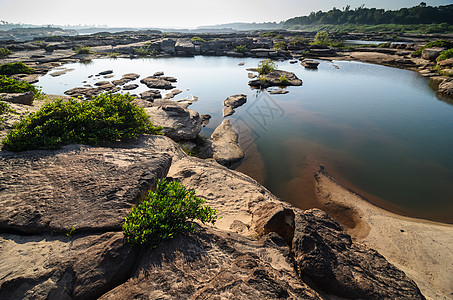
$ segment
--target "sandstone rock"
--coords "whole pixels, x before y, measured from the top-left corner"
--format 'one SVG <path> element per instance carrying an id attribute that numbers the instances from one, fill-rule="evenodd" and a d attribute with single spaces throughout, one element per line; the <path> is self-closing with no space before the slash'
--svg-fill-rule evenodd
<path id="1" fill-rule="evenodd" d="M 0 99 L 4 101 L 14 103 L 28 105 L 32 105 L 34 97 L 34 93 L 30 91 L 23 93 L 0 93 Z"/>
<path id="2" fill-rule="evenodd" d="M 168 93 L 165 95 L 165 99 L 171 99 L 175 97 L 177 95 L 181 93 L 182 93 L 182 91 L 178 89 L 174 89 L 172 90 Z"/>
<path id="3" fill-rule="evenodd" d="M 305 68 L 312 69 L 317 69 L 317 68 L 319 64 L 320 63 L 312 60 L 306 59 L 305 59 L 301 61 L 301 65 L 305 67 Z"/>
<path id="4" fill-rule="evenodd" d="M 129 150 L 105 148 L 66 147 L 66 150 L 54 151 L 35 151 L 16 154 L 0 153 L 0 160 L 0 223 L 0 232 L 19 232 L 29 234 L 39 234 L 45 232 L 69 232 L 73 226 L 80 232 L 98 232 L 108 230 L 120 230 L 125 216 L 134 204 L 166 174 L 172 159 L 166 155 L 158 154 L 145 149 Z"/>
<path id="5" fill-rule="evenodd" d="M 120 86 L 125 84 L 133 80 L 130 78 L 124 78 L 123 76 L 123 78 L 111 81 L 113 82 L 111 83 L 117 86 Z"/>
<path id="6" fill-rule="evenodd" d="M 160 71 L 156 72 L 153 74 L 153 76 L 158 77 L 159 76 L 163 76 L 164 74 L 164 72 Z"/>
<path id="7" fill-rule="evenodd" d="M 0 235 L 0 254 L 2 258 L 2 263 L 0 267 L 0 299 L 94 299 L 128 279 L 138 256 L 139 249 L 124 244 L 122 233 L 111 233 L 87 235 L 76 235 L 71 237 L 54 235 L 22 236 L 4 233 Z"/>
<path id="8" fill-rule="evenodd" d="M 169 100 L 158 106 L 145 109 L 150 118 L 155 125 L 163 126 L 163 132 L 172 139 L 179 140 L 190 140 L 195 138 L 201 129 L 201 118 L 197 112 L 190 109 L 186 109 L 175 103 L 171 103 Z"/>
<path id="9" fill-rule="evenodd" d="M 174 54 L 175 52 L 175 48 L 176 42 L 172 39 L 163 39 L 160 44 L 160 48 L 163 52 L 171 54 Z"/>
<path id="10" fill-rule="evenodd" d="M 187 54 L 193 54 L 194 50 L 194 45 L 190 38 L 180 38 L 176 40 L 175 49 L 178 53 L 178 51 L 182 51 L 186 53 Z"/>
<path id="11" fill-rule="evenodd" d="M 93 85 L 100 86 L 111 84 L 109 81 L 100 81 L 98 82 L 97 82 Z"/>
<path id="12" fill-rule="evenodd" d="M 171 81 L 164 79 L 166 78 L 160 77 L 156 77 L 150 76 L 140 80 L 141 83 L 145 84 L 148 88 L 165 89 L 173 89 L 174 87 L 171 82 Z"/>
<path id="13" fill-rule="evenodd" d="M 234 95 L 227 98 L 223 103 L 225 107 L 223 111 L 223 115 L 224 117 L 232 115 L 235 111 L 234 112 L 234 108 L 241 106 L 245 103 L 246 103 L 247 96 L 244 94 L 237 94 L 239 95 Z"/>
<path id="14" fill-rule="evenodd" d="M 249 85 L 255 88 L 266 88 L 272 86 L 298 86 L 302 85 L 302 80 L 299 79 L 294 73 L 280 70 L 275 70 L 268 74 L 260 75 L 257 79 L 249 81 Z M 287 80 L 282 80 L 283 77 Z"/>
<path id="15" fill-rule="evenodd" d="M 100 76 L 105 75 L 112 74 L 113 72 L 113 70 L 107 70 L 105 71 L 99 72 L 98 75 L 102 75 Z"/>
<path id="16" fill-rule="evenodd" d="M 146 250 L 142 260 L 132 278 L 123 284 L 103 295 L 100 299 L 134 299 L 138 298 L 155 299 L 281 299 L 323 299 L 318 293 L 306 284 L 300 281 L 294 276 L 291 264 L 288 258 L 289 249 L 278 236 L 271 235 L 266 239 L 259 241 L 248 239 L 234 233 L 228 233 L 204 227 L 199 227 L 194 235 L 178 235 L 175 239 L 160 244 L 156 250 Z M 276 259 L 279 255 L 282 259 Z"/>
<path id="17" fill-rule="evenodd" d="M 226 166 L 232 166 L 243 158 L 245 155 L 244 151 L 239 147 L 238 142 L 238 135 L 233 129 L 231 125 L 229 120 L 224 120 L 214 131 L 212 135 L 213 143 L 214 159 L 220 164 Z"/>
<path id="18" fill-rule="evenodd" d="M 139 74 L 133 73 L 128 73 L 123 75 L 122 74 L 122 78 L 129 79 L 132 81 L 133 80 L 135 80 L 139 78 L 140 76 Z"/>
<path id="19" fill-rule="evenodd" d="M 66 69 L 64 70 L 63 70 L 55 72 L 49 74 L 50 76 L 55 77 L 63 75 L 76 69 Z"/>
<path id="20" fill-rule="evenodd" d="M 286 94 L 290 92 L 287 90 L 279 89 L 277 90 L 273 90 L 269 91 L 269 94 Z"/>
<path id="21" fill-rule="evenodd" d="M 138 88 L 139 85 L 137 84 L 131 84 L 123 86 L 123 90 L 132 90 Z"/>
<path id="22" fill-rule="evenodd" d="M 159 90 L 150 90 L 140 93 L 140 97 L 145 100 L 152 101 L 155 99 L 159 99 L 163 97 L 162 96 Z"/>
<path id="23" fill-rule="evenodd" d="M 448 58 L 450 59 L 446 59 L 438 62 L 437 64 L 441 66 L 449 67 L 453 67 L 453 58 Z"/>
<path id="24" fill-rule="evenodd" d="M 294 237 L 292 247 L 295 262 L 301 278 L 310 280 L 326 293 L 349 299 L 425 299 L 414 282 L 408 278 L 404 273 L 389 263 L 383 256 L 361 244 L 353 243 L 350 236 L 342 231 L 341 227 L 324 212 L 316 209 L 296 213 Z"/>
<path id="25" fill-rule="evenodd" d="M 202 125 L 204 128 L 207 124 L 208 125 L 209 122 L 211 118 L 211 115 L 207 114 L 203 114 L 200 116 L 202 121 Z"/>
<path id="26" fill-rule="evenodd" d="M 444 94 L 444 95 L 453 96 L 453 79 L 447 79 L 440 83 L 438 88 L 438 92 Z"/>
<path id="27" fill-rule="evenodd" d="M 422 50 L 422 58 L 432 61 L 436 61 L 434 60 L 439 56 L 442 51 L 446 50 L 446 48 L 438 47 L 434 47 L 430 48 L 426 48 Z"/>

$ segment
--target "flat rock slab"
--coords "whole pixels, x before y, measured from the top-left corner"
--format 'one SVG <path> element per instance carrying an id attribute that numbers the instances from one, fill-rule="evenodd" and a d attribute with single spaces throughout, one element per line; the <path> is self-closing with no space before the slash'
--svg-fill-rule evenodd
<path id="1" fill-rule="evenodd" d="M 231 166 L 241 160 L 245 155 L 244 151 L 239 147 L 238 142 L 238 135 L 233 129 L 231 125 L 229 120 L 224 120 L 214 131 L 212 135 L 213 141 L 213 145 L 212 143 L 214 153 L 213 158 L 220 164 L 226 166 Z"/>
<path id="2" fill-rule="evenodd" d="M 275 70 L 268 74 L 261 75 L 256 79 L 249 81 L 249 85 L 255 88 L 266 88 L 272 86 L 298 86 L 302 85 L 302 80 L 299 79 L 294 73 L 280 70 Z"/>
<path id="3" fill-rule="evenodd" d="M 150 76 L 140 80 L 141 83 L 145 84 L 148 88 L 165 89 L 172 89 L 175 87 L 172 85 L 172 81 L 168 80 L 165 78 L 161 76 L 158 77 Z"/>
<path id="4" fill-rule="evenodd" d="M 241 106 L 246 103 L 247 95 L 243 94 L 236 94 L 238 95 L 233 95 L 229 97 L 225 100 L 224 99 L 223 104 L 225 107 L 223 111 L 223 115 L 224 117 L 232 115 L 235 111 L 234 108 L 236 108 Z"/>
<path id="5" fill-rule="evenodd" d="M 453 79 L 446 79 L 439 85 L 438 92 L 449 96 L 453 97 Z"/>
<path id="6" fill-rule="evenodd" d="M 0 93 L 0 100 L 12 103 L 28 105 L 32 105 L 34 98 L 34 93 L 30 91 L 23 93 Z"/>
<path id="7" fill-rule="evenodd" d="M 96 232 L 110 230 L 120 230 L 125 217 L 133 205 L 158 183 L 156 181 L 167 174 L 172 159 L 168 155 L 160 154 L 144 149 L 122 149 L 102 148 L 66 147 L 70 149 L 58 151 L 33 151 L 14 154 L 3 152 L 0 156 L 0 228 L 1 232 L 19 232 L 29 234 L 48 232 L 69 232 L 73 227 L 80 232 Z"/>

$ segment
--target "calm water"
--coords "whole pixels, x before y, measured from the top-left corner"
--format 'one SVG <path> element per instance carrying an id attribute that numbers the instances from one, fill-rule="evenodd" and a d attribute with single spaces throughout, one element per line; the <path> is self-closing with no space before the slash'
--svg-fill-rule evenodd
<path id="1" fill-rule="evenodd" d="M 247 157 L 239 169 L 255 177 L 279 197 L 302 208 L 310 206 L 310 193 L 313 189 L 313 174 L 321 164 L 344 184 L 359 192 L 378 204 L 398 210 L 414 216 L 449 222 L 453 220 L 453 105 L 438 100 L 425 79 L 410 71 L 354 62 L 321 62 L 317 71 L 306 70 L 298 64 L 292 65 L 287 62 L 278 62 L 279 68 L 294 72 L 304 82 L 302 87 L 288 87 L 289 95 L 270 95 L 249 89 L 246 68 L 255 67 L 259 60 L 250 58 L 244 59 L 209 57 L 192 58 L 95 60 L 90 65 L 70 64 L 65 66 L 75 70 L 59 77 L 43 76 L 38 84 L 48 94 L 62 94 L 65 90 L 88 83 L 120 78 L 122 74 L 134 72 L 146 77 L 158 71 L 164 71 L 166 75 L 178 78 L 177 88 L 184 91 L 176 99 L 190 98 L 194 95 L 200 99 L 190 107 L 202 113 L 211 114 L 213 118 L 202 134 L 209 135 L 222 119 L 222 101 L 231 94 L 244 93 L 248 95 L 248 102 L 237 110 L 231 119 L 241 134 L 241 145 L 246 149 Z M 87 77 L 109 69 L 114 70 L 115 78 Z M 143 84 L 131 93 L 138 93 L 147 89 Z M 246 65 L 237 66 L 241 61 Z"/>

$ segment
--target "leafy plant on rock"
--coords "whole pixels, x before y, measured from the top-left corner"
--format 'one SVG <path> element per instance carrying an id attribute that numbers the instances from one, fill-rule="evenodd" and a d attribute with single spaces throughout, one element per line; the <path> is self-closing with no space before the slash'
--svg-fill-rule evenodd
<path id="1" fill-rule="evenodd" d="M 199 220 L 204 224 L 209 223 L 214 224 L 218 218 L 216 210 L 204 205 L 205 200 L 195 195 L 195 190 L 188 191 L 180 182 L 176 181 L 171 182 L 164 179 L 159 180 L 155 193 L 150 191 L 146 199 L 131 211 L 125 219 L 122 229 L 127 242 L 137 245 L 146 245 L 152 247 L 156 247 L 159 241 L 173 238 L 177 234 L 183 232 L 193 232 L 194 228 L 193 220 Z"/>
<path id="2" fill-rule="evenodd" d="M 453 48 L 446 50 L 441 52 L 439 56 L 438 56 L 436 60 L 439 62 L 440 61 L 448 59 L 453 57 Z"/>
<path id="3" fill-rule="evenodd" d="M 274 49 L 279 49 L 286 50 L 287 46 L 287 43 L 283 41 L 280 41 L 276 43 L 273 46 Z"/>
<path id="4" fill-rule="evenodd" d="M 248 51 L 248 49 L 246 45 L 239 45 L 235 47 L 235 51 L 239 53 L 244 53 Z"/>
<path id="5" fill-rule="evenodd" d="M 277 69 L 277 64 L 273 61 L 269 59 L 266 60 L 262 61 L 259 62 L 257 70 L 260 75 L 263 75 L 268 74 Z"/>
<path id="6" fill-rule="evenodd" d="M 90 47 L 84 47 L 80 45 L 76 46 L 74 50 L 75 50 L 76 54 L 89 54 L 93 53 Z"/>
<path id="7" fill-rule="evenodd" d="M 283 84 L 288 84 L 289 82 L 289 80 L 285 77 L 287 76 L 281 75 L 279 78 L 280 82 Z"/>
<path id="8" fill-rule="evenodd" d="M 13 151 L 20 151 L 38 149 L 58 149 L 62 145 L 75 143 L 80 144 L 96 145 L 102 142 L 130 139 L 144 133 L 158 134 L 161 128 L 154 126 L 149 120 L 148 116 L 143 109 L 130 102 L 134 99 L 128 94 L 118 94 L 106 93 L 98 96 L 92 100 L 83 102 L 72 100 L 67 101 L 59 100 L 43 105 L 39 111 L 29 114 L 16 124 L 13 129 L 2 142 L 5 149 Z"/>
<path id="9" fill-rule="evenodd" d="M 0 48 L 0 58 L 2 58 L 6 57 L 12 53 L 11 50 L 10 50 L 6 48 Z"/>
<path id="10" fill-rule="evenodd" d="M 4 75 L 0 75 L 0 93 L 22 93 L 30 91 L 34 93 L 36 98 L 40 93 L 40 90 L 36 87 L 29 83 L 25 81 L 20 81 L 13 78 L 8 77 Z"/>
<path id="11" fill-rule="evenodd" d="M 27 66 L 21 62 L 15 62 L 13 63 L 7 63 L 0 66 L 0 75 L 6 75 L 25 74 L 31 74 L 35 70 Z"/>
<path id="12" fill-rule="evenodd" d="M 202 38 L 197 36 L 194 37 L 193 38 L 192 36 L 191 41 L 196 42 L 205 42 L 207 41 Z"/>

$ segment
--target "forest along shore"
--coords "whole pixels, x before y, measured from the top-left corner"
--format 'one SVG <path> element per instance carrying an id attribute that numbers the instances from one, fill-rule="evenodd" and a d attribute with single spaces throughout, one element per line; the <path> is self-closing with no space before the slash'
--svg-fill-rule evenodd
<path id="1" fill-rule="evenodd" d="M 362 47 L 344 48 L 312 43 L 315 35 L 296 32 L 276 31 L 271 33 L 260 32 L 220 35 L 197 35 L 168 34 L 164 36 L 156 33 L 124 33 L 69 37 L 54 37 L 28 42 L 0 42 L 0 48 L 9 48 L 13 53 L 0 60 L 0 64 L 21 61 L 35 70 L 32 74 L 16 74 L 16 78 L 34 82 L 41 75 L 65 63 L 83 61 L 104 57 L 163 57 L 204 55 L 269 58 L 274 59 L 349 59 L 414 70 L 431 79 L 439 93 L 447 97 L 452 94 L 452 80 L 449 76 L 453 64 L 451 60 L 437 63 L 436 58 L 444 51 L 442 47 L 426 47 L 426 36 L 400 35 L 405 44 L 389 44 L 378 47 Z M 416 283 L 428 299 L 448 299 L 453 289 L 449 276 L 453 271 L 451 263 L 453 250 L 453 226 L 398 216 L 374 206 L 356 194 L 337 183 L 324 169 L 315 176 L 319 200 L 327 207 L 342 207 L 341 212 L 348 211 L 352 221 L 343 227 L 357 241 L 377 250 L 385 256 L 387 260 L 401 269 Z M 218 224 L 221 230 L 232 230 L 247 236 L 260 230 L 258 225 L 253 226 L 263 213 L 256 207 L 256 196 L 261 193 L 271 200 L 268 207 L 281 205 L 272 195 L 263 189 L 246 176 L 196 159 L 188 158 L 172 149 L 173 162 L 169 170 L 170 175 L 181 180 L 187 186 L 195 189 L 206 184 L 199 192 L 209 199 L 208 203 L 224 211 L 226 217 Z M 238 199 L 230 199 L 231 190 L 224 190 L 214 178 L 208 182 L 199 182 L 202 174 L 216 174 L 205 170 L 219 168 L 231 178 L 252 186 L 258 190 L 248 201 L 248 207 Z M 378 39 L 378 35 L 342 35 L 343 39 Z M 230 204 L 222 209 L 218 199 Z M 451 36 L 443 35 L 439 38 L 451 41 Z M 122 288 L 127 289 L 134 282 L 130 282 Z M 315 211 L 316 219 L 324 219 Z M 8 251 L 15 254 L 15 249 L 11 246 Z M 154 148 L 164 147 L 152 142 Z M 329 38 L 340 39 L 339 35 Z M 420 56 L 413 53 L 420 50 Z M 208 235 L 218 234 L 208 231 Z"/>

